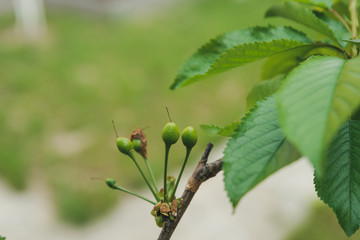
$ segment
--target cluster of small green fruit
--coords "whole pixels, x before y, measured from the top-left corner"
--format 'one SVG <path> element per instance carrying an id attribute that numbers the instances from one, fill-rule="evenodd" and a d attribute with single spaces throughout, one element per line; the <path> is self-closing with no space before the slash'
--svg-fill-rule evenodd
<path id="1" fill-rule="evenodd" d="M 118 148 L 120 152 L 130 157 L 138 169 L 147 185 L 155 198 L 156 202 L 146 198 L 117 185 L 115 180 L 110 178 L 106 179 L 106 184 L 111 188 L 125 192 L 140 198 L 154 205 L 154 207 L 151 213 L 155 218 L 156 224 L 162 228 L 167 217 L 173 221 L 177 215 L 178 209 L 181 208 L 182 202 L 182 198 L 176 199 L 175 194 L 177 188 L 192 149 L 196 145 L 197 139 L 197 134 L 195 128 L 191 126 L 186 127 L 181 134 L 181 138 L 183 143 L 186 148 L 186 155 L 177 180 L 171 176 L 167 176 L 167 169 L 169 154 L 171 146 L 177 142 L 180 137 L 180 132 L 178 126 L 173 122 L 171 121 L 165 125 L 162 131 L 162 138 L 165 144 L 164 184 L 162 189 L 158 190 L 154 176 L 149 163 L 146 149 L 147 145 L 147 141 L 145 135 L 141 129 L 136 130 L 131 133 L 130 138 L 124 137 L 117 137 L 116 142 Z M 134 151 L 141 155 L 144 161 L 152 181 L 149 181 L 135 158 Z"/>

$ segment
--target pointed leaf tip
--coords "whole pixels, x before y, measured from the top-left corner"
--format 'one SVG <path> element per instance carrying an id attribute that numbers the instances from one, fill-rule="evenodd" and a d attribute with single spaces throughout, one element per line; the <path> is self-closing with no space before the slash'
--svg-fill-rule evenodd
<path id="1" fill-rule="evenodd" d="M 278 116 L 275 97 L 271 96 L 263 101 L 258 102 L 256 107 L 249 113 L 243 119 L 241 123 L 228 142 L 224 152 L 223 163 L 225 187 L 234 209 L 242 197 L 256 185 L 274 172 L 299 158 L 299 155 L 295 148 L 286 140 L 278 123 Z"/>

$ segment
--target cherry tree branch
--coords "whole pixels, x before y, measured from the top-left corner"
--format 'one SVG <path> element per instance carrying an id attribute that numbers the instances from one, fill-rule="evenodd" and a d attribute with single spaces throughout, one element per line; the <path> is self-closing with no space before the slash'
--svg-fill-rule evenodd
<path id="1" fill-rule="evenodd" d="M 190 203 L 200 185 L 207 180 L 217 175 L 218 172 L 222 170 L 222 165 L 223 163 L 221 158 L 216 161 L 211 163 L 207 163 L 209 155 L 212 149 L 213 145 L 209 142 L 202 157 L 194 171 L 192 175 L 188 180 L 188 182 L 182 195 L 183 202 L 182 206 L 178 211 L 177 217 L 174 222 L 169 219 L 167 219 L 161 232 L 157 240 L 169 240 L 177 226 Z"/>

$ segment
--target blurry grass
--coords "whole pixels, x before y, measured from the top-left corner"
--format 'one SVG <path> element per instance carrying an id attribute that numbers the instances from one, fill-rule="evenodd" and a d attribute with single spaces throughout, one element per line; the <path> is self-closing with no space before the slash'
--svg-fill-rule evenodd
<path id="1" fill-rule="evenodd" d="M 290 235 L 287 240 L 335 240 L 351 240 L 360 239 L 360 233 L 359 231 L 349 238 L 344 232 L 338 223 L 336 216 L 333 212 L 328 206 L 321 202 L 317 202 L 313 207 L 311 213 L 298 228 L 292 233 Z"/>
<path id="2" fill-rule="evenodd" d="M 107 189 L 104 183 L 90 180 L 91 177 L 113 177 L 123 186 L 132 189 L 145 186 L 131 161 L 117 152 L 111 120 L 115 121 L 120 135 L 127 136 L 136 127 L 151 127 L 145 130 L 148 140 L 150 160 L 156 175 L 161 178 L 164 151 L 160 136 L 162 126 L 168 121 L 165 106 L 169 107 L 172 118 L 181 129 L 188 125 L 197 126 L 200 139 L 190 162 L 195 162 L 210 139 L 199 129 L 201 123 L 211 123 L 224 125 L 234 120 L 239 120 L 245 109 L 245 97 L 251 86 L 258 80 L 260 72 L 253 69 L 260 63 L 251 64 L 228 73 L 215 76 L 206 81 L 173 92 L 168 90 L 178 68 L 187 57 L 210 38 L 227 31 L 258 24 L 267 24 L 263 17 L 264 11 L 275 1 L 217 1 L 182 1 L 162 10 L 114 19 L 87 16 L 72 12 L 47 11 L 49 37 L 39 45 L 22 43 L 12 32 L 13 16 L 2 16 L 0 20 L 0 133 L 0 175 L 17 189 L 24 189 L 32 175 L 41 170 L 47 178 L 43 179 L 52 191 L 61 217 L 73 223 L 82 224 L 111 210 L 111 206 L 121 194 Z M 170 168 L 174 169 L 184 158 L 184 149 L 179 143 L 171 154 Z"/>

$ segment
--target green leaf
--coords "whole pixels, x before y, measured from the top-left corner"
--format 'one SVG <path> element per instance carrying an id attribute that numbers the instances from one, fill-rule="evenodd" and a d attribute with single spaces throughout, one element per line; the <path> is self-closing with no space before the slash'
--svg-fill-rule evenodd
<path id="1" fill-rule="evenodd" d="M 342 40 L 348 42 L 349 42 L 355 45 L 360 45 L 360 39 L 351 39 L 349 40 Z"/>
<path id="2" fill-rule="evenodd" d="M 285 75 L 279 75 L 271 79 L 259 82 L 257 85 L 255 85 L 249 93 L 247 97 L 247 108 L 248 110 L 252 108 L 258 101 L 263 99 L 269 96 L 274 94 L 279 88 L 282 81 L 285 77 Z"/>
<path id="3" fill-rule="evenodd" d="M 306 7 L 298 3 L 294 2 L 284 2 L 271 7 L 266 13 L 265 17 L 283 17 L 292 20 L 310 28 L 328 37 L 340 45 L 334 33 L 328 25 L 320 19 Z"/>
<path id="4" fill-rule="evenodd" d="M 301 2 L 314 5 L 322 7 L 332 8 L 331 7 L 333 3 L 333 0 L 296 0 L 294 1 Z"/>
<path id="5" fill-rule="evenodd" d="M 315 11 L 316 16 L 319 18 L 328 25 L 328 26 L 333 32 L 340 45 L 345 48 L 347 44 L 347 43 L 343 41 L 351 38 L 351 34 L 345 27 L 342 23 L 336 20 L 333 19 L 329 16 L 333 15 L 333 13 L 327 12 L 328 14 L 327 16 L 326 13 L 322 12 L 317 12 Z"/>
<path id="6" fill-rule="evenodd" d="M 338 40 L 339 44 L 343 47 L 346 47 L 346 44 L 344 44 L 344 39 L 346 42 L 346 40 L 351 38 L 351 34 L 344 26 L 344 25 L 337 21 L 330 19 L 325 19 L 324 21 L 328 24 L 329 28 L 331 28 L 334 33 L 334 34 Z"/>
<path id="7" fill-rule="evenodd" d="M 5 240 L 7 238 L 5 237 L 0 236 L 0 240 Z"/>
<path id="8" fill-rule="evenodd" d="M 339 222 L 347 235 L 350 236 L 359 228 L 360 222 L 360 121 L 348 120 L 341 128 L 332 143 L 329 149 L 327 162 L 324 176 L 320 177 L 316 174 L 314 181 L 318 196 L 333 209 L 337 216 Z"/>
<path id="9" fill-rule="evenodd" d="M 354 113 L 353 114 L 351 117 L 351 119 L 356 120 L 360 120 L 360 109 L 356 109 L 358 110 Z"/>
<path id="10" fill-rule="evenodd" d="M 266 59 L 263 65 L 262 70 L 261 78 L 264 79 L 270 79 L 280 74 L 287 73 L 299 64 L 306 59 L 305 56 L 307 52 L 313 48 L 315 47 L 311 45 L 307 45 L 288 50 L 270 57 Z"/>
<path id="11" fill-rule="evenodd" d="M 215 136 L 218 135 L 222 128 L 218 126 L 214 125 L 210 125 L 202 124 L 201 123 L 200 128 L 204 131 L 209 135 L 211 136 Z"/>
<path id="12" fill-rule="evenodd" d="M 308 157 L 318 171 L 321 173 L 324 167 L 323 162 L 328 146 L 342 124 L 358 107 L 360 103 L 360 56 L 347 61 L 336 57 L 318 56 L 314 56 L 305 61 L 288 75 L 277 95 L 279 110 L 280 122 L 283 130 L 289 140 L 295 144 L 302 153 Z"/>
<path id="13" fill-rule="evenodd" d="M 249 28 L 244 30 L 234 31 L 221 35 L 213 39 L 202 47 L 186 61 L 184 65 L 180 69 L 173 84 L 170 89 L 175 89 L 198 81 L 209 75 L 226 71 L 230 69 L 246 63 L 258 60 L 292 48 L 304 45 L 310 43 L 310 40 L 302 33 L 290 27 L 276 26 L 269 26 L 265 27 L 259 27 Z"/>
<path id="14" fill-rule="evenodd" d="M 270 57 L 264 62 L 262 69 L 262 79 L 269 79 L 280 74 L 285 74 L 289 72 L 303 61 L 309 57 L 313 55 L 321 55 L 336 56 L 340 58 L 345 58 L 344 52 L 335 47 L 331 45 L 325 44 L 319 44 L 317 43 L 312 45 L 303 46 L 288 50 Z"/>
<path id="15" fill-rule="evenodd" d="M 286 140 L 278 122 L 278 114 L 274 95 L 258 103 L 256 108 L 246 115 L 239 127 L 228 142 L 225 150 L 223 159 L 224 165 L 223 164 L 225 187 L 234 208 L 238 204 L 239 200 L 251 189 L 268 176 L 279 169 L 289 164 L 299 158 L 299 155 L 295 148 Z"/>
<path id="16" fill-rule="evenodd" d="M 280 39 L 282 40 L 273 40 L 270 42 L 259 42 L 246 44 L 236 47 L 231 50 L 224 52 L 214 63 L 211 67 L 210 73 L 216 73 L 223 72 L 242 65 L 242 64 L 255 61 L 278 53 L 292 48 L 304 45 L 304 43 L 292 40 Z"/>
<path id="17" fill-rule="evenodd" d="M 332 9 L 333 9 L 341 16 L 345 19 L 350 19 L 350 16 L 348 4 L 349 1 L 347 0 L 334 0 L 334 5 L 333 3 Z"/>
<path id="18" fill-rule="evenodd" d="M 208 133 L 209 135 L 213 136 L 217 135 L 227 137 L 231 137 L 231 136 L 240 123 L 240 121 L 236 121 L 236 122 L 231 123 L 224 127 L 221 127 L 213 125 L 206 125 L 204 124 L 200 125 L 201 129 Z"/>

